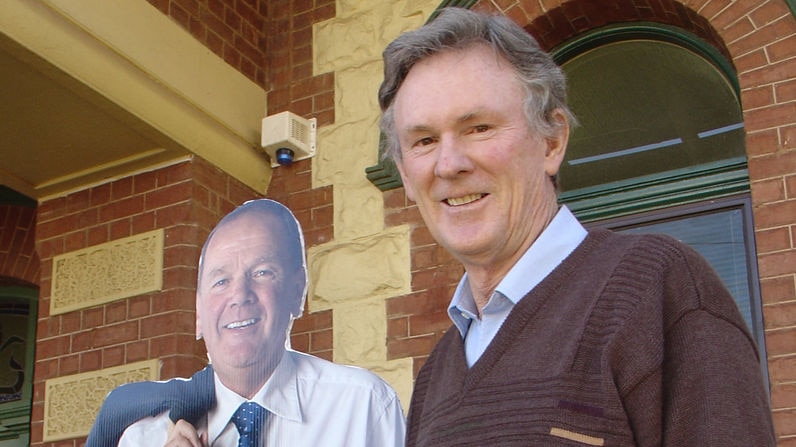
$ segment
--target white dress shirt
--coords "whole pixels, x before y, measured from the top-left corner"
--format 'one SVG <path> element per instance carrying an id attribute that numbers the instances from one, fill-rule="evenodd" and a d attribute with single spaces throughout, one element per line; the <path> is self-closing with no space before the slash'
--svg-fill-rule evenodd
<path id="1" fill-rule="evenodd" d="M 486 349 L 515 305 L 558 266 L 585 239 L 587 232 L 566 206 L 562 206 L 554 218 L 524 254 L 500 282 L 479 316 L 466 272 L 460 281 L 448 308 L 449 316 L 463 337 L 465 346 L 465 353 L 468 366 L 472 367 Z"/>
<path id="2" fill-rule="evenodd" d="M 266 432 L 261 438 L 260 447 L 289 446 L 332 446 L 361 447 L 373 446 L 398 447 L 404 445 L 405 421 L 400 403 L 393 389 L 377 376 L 366 369 L 335 364 L 310 355 L 288 350 L 270 378 L 251 400 L 265 407 L 269 412 L 266 422 Z M 230 419 L 240 404 L 248 400 L 225 387 L 215 376 L 216 406 L 197 427 L 199 434 L 207 433 L 210 447 L 237 447 L 238 433 Z M 157 416 L 143 419 L 126 428 L 118 447 L 161 446 L 165 444 L 170 423 L 167 411 Z"/>

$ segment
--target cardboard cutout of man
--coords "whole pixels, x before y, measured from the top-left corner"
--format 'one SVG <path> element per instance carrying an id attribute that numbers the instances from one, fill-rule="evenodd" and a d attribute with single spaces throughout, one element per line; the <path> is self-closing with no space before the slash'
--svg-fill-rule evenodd
<path id="1" fill-rule="evenodd" d="M 274 201 L 263 199 L 247 202 L 224 217 L 210 234 L 203 248 L 199 263 L 196 306 L 196 335 L 203 339 L 211 362 L 213 396 L 204 398 L 211 406 L 188 417 L 175 416 L 175 409 L 185 404 L 169 396 L 170 404 L 161 404 L 157 414 L 141 418 L 124 430 L 118 446 L 267 446 L 290 445 L 359 446 L 402 446 L 404 442 L 405 418 L 396 394 L 385 382 L 367 370 L 336 364 L 289 349 L 289 332 L 293 320 L 301 315 L 307 290 L 307 272 L 303 239 L 299 224 L 287 208 Z M 95 424 L 96 432 L 103 423 L 102 417 L 121 400 L 114 390 L 108 398 Z M 206 369 L 203 376 L 188 381 L 174 380 L 167 382 L 183 386 L 210 380 Z M 130 384 L 122 387 L 136 387 L 142 384 Z M 146 382 L 145 386 L 164 385 Z M 90 435 L 88 447 L 95 442 Z"/>

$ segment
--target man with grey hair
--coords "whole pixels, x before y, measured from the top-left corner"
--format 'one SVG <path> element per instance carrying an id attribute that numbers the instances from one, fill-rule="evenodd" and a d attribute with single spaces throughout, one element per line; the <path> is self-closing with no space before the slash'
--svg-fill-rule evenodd
<path id="1" fill-rule="evenodd" d="M 289 333 L 292 322 L 302 314 L 307 287 L 307 273 L 303 239 L 298 221 L 286 207 L 272 200 L 261 199 L 245 203 L 224 217 L 208 236 L 200 255 L 196 299 L 196 334 L 206 345 L 210 365 L 188 380 L 174 379 L 167 382 L 142 382 L 124 385 L 112 392 L 106 400 L 89 437 L 87 447 L 129 446 L 252 447 L 281 446 L 403 446 L 405 430 L 404 414 L 394 390 L 374 374 L 364 369 L 339 365 L 289 349 Z"/>
<path id="2" fill-rule="evenodd" d="M 565 75 L 529 34 L 505 17 L 485 15 L 450 7 L 421 29 L 398 36 L 384 51 L 385 78 L 379 92 L 387 154 L 396 162 L 408 198 L 415 202 L 434 239 L 464 265 L 465 273 L 448 308 L 454 327 L 443 336 L 418 374 L 409 411 L 407 445 L 439 447 L 469 445 L 774 446 L 771 415 L 757 349 L 731 296 L 704 259 L 682 243 L 661 235 L 621 236 L 606 230 L 587 231 L 566 207 L 557 204 L 556 178 L 566 150 L 572 116 L 566 104 Z"/>

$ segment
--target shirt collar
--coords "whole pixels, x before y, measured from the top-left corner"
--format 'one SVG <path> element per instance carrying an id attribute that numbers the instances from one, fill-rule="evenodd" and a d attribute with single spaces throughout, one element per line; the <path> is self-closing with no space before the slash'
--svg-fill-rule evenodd
<path id="1" fill-rule="evenodd" d="M 291 351 L 287 350 L 269 379 L 265 384 L 253 397 L 251 401 L 258 403 L 276 416 L 299 422 L 303 420 L 298 394 L 297 378 L 295 361 L 291 355 Z M 248 400 L 226 387 L 214 372 L 216 400 L 217 404 L 215 408 L 208 413 L 208 436 L 211 441 L 209 445 L 221 434 L 240 405 Z"/>
<path id="2" fill-rule="evenodd" d="M 562 206 L 548 225 L 529 248 L 500 282 L 495 290 L 515 305 L 559 265 L 586 237 L 587 232 L 567 207 Z M 465 273 L 459 283 L 448 308 L 448 315 L 463 337 L 465 336 L 472 319 L 479 317 L 469 283 L 467 273 Z"/>

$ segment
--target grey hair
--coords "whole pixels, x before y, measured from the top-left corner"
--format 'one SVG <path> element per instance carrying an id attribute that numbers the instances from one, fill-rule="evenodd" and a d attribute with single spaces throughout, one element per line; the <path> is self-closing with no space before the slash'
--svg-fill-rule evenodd
<path id="1" fill-rule="evenodd" d="M 535 39 L 518 25 L 506 17 L 498 15 L 488 15 L 461 8 L 451 7 L 442 9 L 437 17 L 419 29 L 402 34 L 387 46 L 383 53 L 384 67 L 384 79 L 379 89 L 378 98 L 382 113 L 380 127 L 385 136 L 384 143 L 384 157 L 400 162 L 401 152 L 394 120 L 394 100 L 404 80 L 414 65 L 420 61 L 443 51 L 460 50 L 478 44 L 486 45 L 509 61 L 526 92 L 525 113 L 530 129 L 548 138 L 554 137 L 562 126 L 566 124 L 555 119 L 552 112 L 558 109 L 563 112 L 569 123 L 575 124 L 576 120 L 566 103 L 566 81 L 564 73 L 548 53 L 543 50 Z"/>

